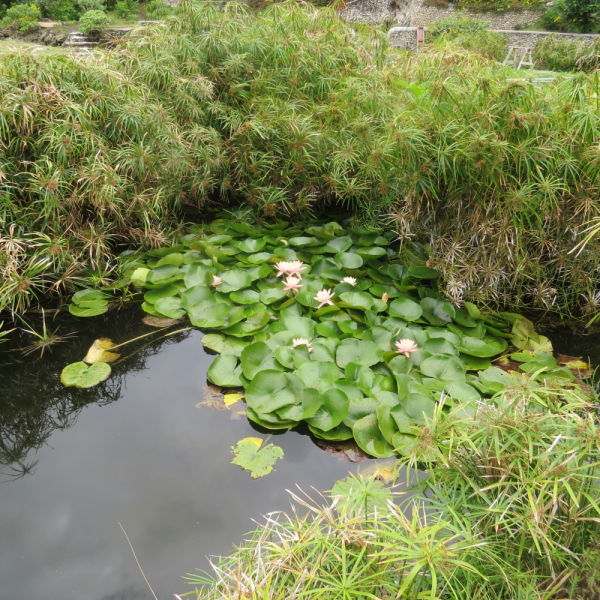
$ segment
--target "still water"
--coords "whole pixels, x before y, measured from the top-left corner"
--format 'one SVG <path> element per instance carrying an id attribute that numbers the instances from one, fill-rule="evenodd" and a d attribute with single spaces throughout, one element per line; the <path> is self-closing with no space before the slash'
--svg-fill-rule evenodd
<path id="1" fill-rule="evenodd" d="M 211 357 L 204 351 L 199 331 L 189 331 L 157 342 L 116 367 L 109 381 L 88 391 L 63 388 L 58 377 L 64 365 L 82 358 L 95 338 L 107 336 L 119 343 L 153 330 L 140 322 L 143 313 L 135 309 L 86 320 L 47 321 L 50 329 L 60 326 L 59 335 L 79 329 L 76 337 L 54 346 L 40 359 L 38 355 L 25 356 L 4 346 L 0 349 L 0 511 L 0 600 L 134 600 L 151 597 L 118 522 L 123 525 L 154 591 L 161 600 L 190 589 L 180 576 L 197 568 L 207 569 L 206 555 L 227 553 L 254 526 L 252 519 L 270 511 L 289 508 L 289 488 L 326 490 L 356 466 L 324 451 L 307 436 L 292 432 L 270 438 L 286 452 L 275 471 L 263 479 L 252 480 L 250 474 L 231 464 L 230 447 L 245 436 L 269 437 L 255 430 L 243 416 L 233 420 L 231 411 L 195 406 L 202 398 Z M 32 335 L 22 334 L 17 345 L 24 346 L 35 340 Z M 143 345 L 146 339 L 123 349 L 124 355 Z"/>
<path id="2" fill-rule="evenodd" d="M 288 489 L 329 490 L 336 480 L 356 471 L 358 466 L 322 449 L 308 436 L 294 431 L 270 438 L 286 452 L 273 473 L 257 481 L 231 463 L 230 447 L 245 436 L 269 437 L 229 411 L 196 406 L 202 399 L 211 357 L 203 349 L 200 331 L 187 331 L 145 345 L 162 332 L 122 348 L 123 355 L 138 352 L 114 367 L 110 380 L 88 391 L 63 388 L 59 376 L 64 365 L 81 359 L 96 338 L 109 337 L 119 344 L 153 330 L 141 323 L 142 312 L 135 308 L 91 319 L 47 318 L 48 328 L 64 335 L 76 331 L 76 336 L 50 348 L 41 359 L 39 352 L 26 356 L 19 350 L 36 340 L 31 334 L 21 333 L 12 345 L 0 346 L 0 600 L 134 600 L 151 598 L 120 527 L 121 523 L 156 594 L 162 600 L 190 589 L 180 575 L 209 567 L 205 556 L 226 553 L 250 531 L 261 514 L 290 507 Z M 590 358 L 595 365 L 600 363 L 599 335 L 578 336 L 561 327 L 546 330 L 558 352 Z"/>

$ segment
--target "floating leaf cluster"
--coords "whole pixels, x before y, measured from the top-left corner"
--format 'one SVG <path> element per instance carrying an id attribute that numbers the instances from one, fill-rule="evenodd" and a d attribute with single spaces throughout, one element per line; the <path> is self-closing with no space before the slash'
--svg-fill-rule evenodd
<path id="1" fill-rule="evenodd" d="M 462 309 L 443 299 L 437 287 L 438 272 L 426 266 L 426 257 L 415 254 L 412 264 L 404 264 L 391 233 L 382 235 L 362 228 L 345 229 L 337 222 L 313 221 L 303 226 L 282 222 L 257 226 L 235 221 L 217 220 L 202 230 L 184 236 L 177 245 L 126 257 L 125 275 L 144 290 L 143 309 L 152 316 L 177 319 L 187 316 L 193 325 L 209 332 L 203 339 L 204 345 L 219 354 L 208 371 L 208 380 L 221 387 L 244 387 L 249 419 L 267 429 L 287 429 L 304 422 L 317 438 L 342 441 L 354 438 L 362 450 L 375 457 L 388 457 L 409 448 L 419 427 L 432 417 L 437 403 L 442 400 L 446 408 L 458 403 L 473 411 L 481 400 L 502 390 L 512 380 L 508 373 L 492 365 L 491 360 L 505 352 L 511 339 L 521 351 L 551 350 L 548 339 L 538 335 L 529 321 L 511 312 L 484 316 L 476 306 L 467 302 Z M 562 370 L 543 356 L 527 354 L 544 363 L 539 376 L 562 377 Z M 295 290 L 286 285 L 291 277 L 300 278 Z"/>

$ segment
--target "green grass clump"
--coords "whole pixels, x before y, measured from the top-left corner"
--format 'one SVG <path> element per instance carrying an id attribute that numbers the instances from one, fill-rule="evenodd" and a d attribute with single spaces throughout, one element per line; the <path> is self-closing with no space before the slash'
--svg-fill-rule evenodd
<path id="1" fill-rule="evenodd" d="M 553 35 L 538 40 L 534 48 L 534 56 L 537 67 L 557 71 L 579 71 L 592 72 L 600 68 L 600 41 L 596 39 L 590 43 L 583 40 L 558 39 Z"/>
<path id="2" fill-rule="evenodd" d="M 594 81 L 584 76 L 543 87 L 512 81 L 512 72 L 455 46 L 439 46 L 413 57 L 390 48 L 383 33 L 367 26 L 358 27 L 356 37 L 334 11 L 284 2 L 256 15 L 239 5 L 229 3 L 222 11 L 205 2 L 185 2 L 159 26 L 135 30 L 114 53 L 85 62 L 64 58 L 13 55 L 0 64 L 1 189 L 2 229 L 19 242 L 2 240 L 0 305 L 21 311 L 41 292 L 73 288 L 82 277 L 108 278 L 116 245 L 126 243 L 157 247 L 188 211 L 196 211 L 208 202 L 247 204 L 257 220 L 280 213 L 307 212 L 338 203 L 370 227 L 381 227 L 385 214 L 403 239 L 416 237 L 431 244 L 433 266 L 443 271 L 453 301 L 528 303 L 566 312 L 585 305 L 596 311 L 598 249 L 590 247 L 579 257 L 567 255 L 587 221 L 598 213 L 597 193 L 599 121 Z"/>
<path id="3" fill-rule="evenodd" d="M 405 461 L 418 460 L 428 473 L 394 504 L 379 486 L 351 476 L 333 495 L 345 497 L 324 505 L 294 497 L 302 509 L 291 516 L 273 513 L 232 556 L 212 561 L 215 576 L 189 575 L 185 578 L 197 589 L 182 596 L 207 599 L 246 597 L 254 599 L 353 598 L 469 598 L 492 599 L 593 598 L 598 563 L 600 434 L 594 415 L 581 407 L 582 393 L 539 387 L 497 397 L 495 406 L 485 405 L 472 420 L 440 415 L 423 434 L 423 449 Z"/>

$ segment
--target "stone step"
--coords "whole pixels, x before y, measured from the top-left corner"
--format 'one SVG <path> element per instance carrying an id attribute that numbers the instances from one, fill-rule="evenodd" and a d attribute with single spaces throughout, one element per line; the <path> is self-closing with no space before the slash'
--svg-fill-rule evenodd
<path id="1" fill-rule="evenodd" d="M 70 42 L 72 41 L 66 41 L 63 45 L 63 47 L 93 47 L 98 45 L 98 43 L 96 42 L 82 41 Z"/>

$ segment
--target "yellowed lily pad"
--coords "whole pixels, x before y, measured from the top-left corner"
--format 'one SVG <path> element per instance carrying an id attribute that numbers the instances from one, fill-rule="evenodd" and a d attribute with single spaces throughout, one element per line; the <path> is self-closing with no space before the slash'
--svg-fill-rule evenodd
<path id="1" fill-rule="evenodd" d="M 266 476 L 271 472 L 276 461 L 284 456 L 283 450 L 279 447 L 271 443 L 261 449 L 263 441 L 261 438 L 248 437 L 238 441 L 236 446 L 232 447 L 232 451 L 235 456 L 231 463 L 241 467 L 245 470 L 249 471 L 254 479 Z"/>
<path id="2" fill-rule="evenodd" d="M 98 362 L 111 363 L 118 359 L 121 355 L 119 353 L 111 352 L 109 351 L 116 345 L 108 338 L 101 338 L 94 341 L 83 361 L 84 362 L 91 365 Z"/>

